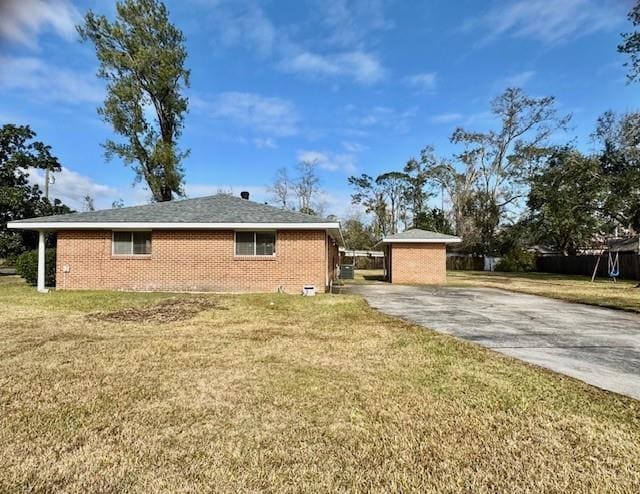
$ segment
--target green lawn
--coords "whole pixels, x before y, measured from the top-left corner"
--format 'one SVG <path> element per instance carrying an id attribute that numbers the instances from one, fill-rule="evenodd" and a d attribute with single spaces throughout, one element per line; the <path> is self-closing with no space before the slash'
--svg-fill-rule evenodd
<path id="1" fill-rule="evenodd" d="M 620 280 L 616 283 L 608 279 L 597 278 L 592 284 L 590 277 L 561 275 L 544 273 L 509 273 L 462 271 L 447 271 L 448 284 L 454 286 L 479 286 L 504 289 L 519 292 L 550 297 L 575 302 L 633 311 L 640 312 L 640 289 L 635 289 L 636 281 Z"/>
<path id="2" fill-rule="evenodd" d="M 228 295 L 155 294 L 106 292 L 55 292 L 39 295 L 13 277 L 0 278 L 0 492 L 256 492 L 415 491 L 426 492 L 640 492 L 640 403 L 496 354 L 476 346 L 379 314 L 355 296 Z"/>

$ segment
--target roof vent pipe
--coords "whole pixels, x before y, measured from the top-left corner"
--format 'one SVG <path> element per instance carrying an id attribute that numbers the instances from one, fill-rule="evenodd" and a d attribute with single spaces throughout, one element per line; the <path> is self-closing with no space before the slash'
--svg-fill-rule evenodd
<path id="1" fill-rule="evenodd" d="M 240 197 L 245 200 L 249 200 L 250 195 L 248 191 L 243 191 L 240 193 Z"/>

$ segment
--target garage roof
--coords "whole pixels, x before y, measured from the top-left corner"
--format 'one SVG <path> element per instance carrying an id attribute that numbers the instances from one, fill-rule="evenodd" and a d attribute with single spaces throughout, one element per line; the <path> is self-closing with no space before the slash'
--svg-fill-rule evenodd
<path id="1" fill-rule="evenodd" d="M 449 235 L 413 228 L 400 233 L 384 237 L 381 241 L 381 243 L 457 243 L 461 242 L 460 237 Z"/>

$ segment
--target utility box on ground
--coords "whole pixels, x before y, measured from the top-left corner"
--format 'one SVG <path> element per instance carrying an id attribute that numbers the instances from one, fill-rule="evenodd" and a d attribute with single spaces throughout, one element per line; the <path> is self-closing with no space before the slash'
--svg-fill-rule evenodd
<path id="1" fill-rule="evenodd" d="M 340 265 L 340 279 L 354 279 L 354 266 L 351 264 L 342 264 L 344 265 Z"/>

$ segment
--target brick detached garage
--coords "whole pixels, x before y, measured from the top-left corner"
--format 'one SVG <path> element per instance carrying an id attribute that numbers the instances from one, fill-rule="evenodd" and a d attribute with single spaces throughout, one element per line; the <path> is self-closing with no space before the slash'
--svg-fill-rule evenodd
<path id="1" fill-rule="evenodd" d="M 133 207 L 36 218 L 11 222 L 8 227 L 40 231 L 38 290 L 44 291 L 44 232 L 57 232 L 56 289 L 84 289 L 270 292 L 281 290 L 291 293 L 300 293 L 305 285 L 313 285 L 316 290 L 324 291 L 336 275 L 339 246 L 343 245 L 339 222 L 253 202 L 245 199 L 222 194 L 194 199 L 157 203 Z"/>
<path id="2" fill-rule="evenodd" d="M 406 284 L 438 284 L 446 282 L 446 245 L 450 243 L 457 243 L 462 240 L 458 237 L 417 229 L 411 229 L 404 232 L 385 237 L 381 242 L 385 252 L 387 271 L 387 278 L 391 283 Z"/>

